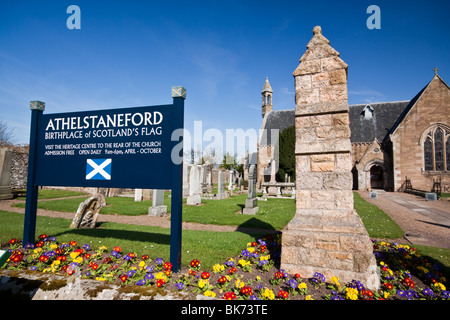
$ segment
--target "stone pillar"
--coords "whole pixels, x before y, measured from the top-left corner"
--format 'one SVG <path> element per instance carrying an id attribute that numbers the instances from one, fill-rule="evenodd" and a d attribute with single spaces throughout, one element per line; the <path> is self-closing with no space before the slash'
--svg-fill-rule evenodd
<path id="1" fill-rule="evenodd" d="M 199 170 L 198 166 L 194 165 L 193 165 L 190 170 L 190 183 L 189 196 L 187 199 L 187 204 L 190 205 L 196 205 L 200 203 L 201 203 L 200 190 L 200 183 Z"/>
<path id="2" fill-rule="evenodd" d="M 296 214 L 283 233 L 282 238 L 281 268 L 293 273 L 298 273 L 303 277 L 312 277 L 315 272 L 323 273 L 328 281 L 333 276 L 338 276 L 342 284 L 354 279 L 362 281 L 368 289 L 377 289 L 379 285 L 379 278 L 371 241 L 363 224 L 353 207 L 352 178 L 352 167 L 347 88 L 347 64 L 339 58 L 339 53 L 330 46 L 328 40 L 322 35 L 320 26 L 313 29 L 314 36 L 307 45 L 307 50 L 300 60 L 300 64 L 294 72 L 296 97 L 295 127 L 296 131 Z"/>
<path id="3" fill-rule="evenodd" d="M 0 200 L 12 199 L 13 197 L 11 186 L 11 173 L 12 155 L 12 151 L 6 148 L 1 148 L 0 151 Z"/>
<path id="4" fill-rule="evenodd" d="M 257 213 L 259 209 L 257 205 L 256 190 L 256 175 L 257 173 L 255 167 L 257 167 L 253 164 L 251 165 L 250 166 L 249 172 L 248 189 L 248 196 L 245 202 L 245 207 L 243 210 L 243 214 L 249 214 L 253 215 Z"/>
<path id="5" fill-rule="evenodd" d="M 167 206 L 164 205 L 164 190 L 160 189 L 153 189 L 152 194 L 152 207 L 149 208 L 148 213 L 149 216 L 163 216 L 167 214 Z"/>

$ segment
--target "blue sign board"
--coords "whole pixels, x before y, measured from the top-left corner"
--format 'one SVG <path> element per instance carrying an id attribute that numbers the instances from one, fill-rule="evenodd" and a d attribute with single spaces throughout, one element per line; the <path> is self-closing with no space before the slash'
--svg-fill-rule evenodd
<path id="1" fill-rule="evenodd" d="M 70 113 L 44 114 L 40 117 L 38 128 L 38 137 L 36 165 L 36 184 L 40 186 L 72 186 L 118 188 L 138 188 L 171 189 L 172 159 L 172 147 L 180 141 L 171 141 L 172 132 L 180 127 L 176 120 L 180 115 L 174 111 L 173 104 L 164 106 L 137 107 L 131 108 Z"/>
<path id="2" fill-rule="evenodd" d="M 30 141 L 23 244 L 34 243 L 38 194 L 38 186 L 63 186 L 120 188 L 171 189 L 171 216 L 170 259 L 175 271 L 180 270 L 181 260 L 182 199 L 182 172 L 184 113 L 184 101 L 187 91 L 182 87 L 172 87 L 173 104 L 154 106 L 53 114 L 43 114 L 45 103 L 33 100 L 30 105 L 32 112 L 31 120 Z"/>

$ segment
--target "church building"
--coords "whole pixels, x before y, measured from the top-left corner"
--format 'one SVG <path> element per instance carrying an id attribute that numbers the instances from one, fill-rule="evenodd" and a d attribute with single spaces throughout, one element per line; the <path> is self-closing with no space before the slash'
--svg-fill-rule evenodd
<path id="1" fill-rule="evenodd" d="M 442 187 L 442 192 L 450 192 L 450 88 L 440 77 L 435 68 L 435 74 L 431 81 L 410 100 L 352 105 L 349 106 L 349 125 L 351 130 L 353 189 L 358 190 L 381 189 L 392 191 L 398 191 L 408 177 L 413 188 L 430 191 L 434 182 L 440 179 Z M 273 110 L 272 99 L 273 91 L 267 77 L 262 90 L 262 115 L 263 119 L 258 144 L 258 186 L 263 182 L 275 182 L 275 173 L 278 169 L 279 148 L 277 144 L 279 135 L 286 129 L 295 125 L 295 110 Z"/>

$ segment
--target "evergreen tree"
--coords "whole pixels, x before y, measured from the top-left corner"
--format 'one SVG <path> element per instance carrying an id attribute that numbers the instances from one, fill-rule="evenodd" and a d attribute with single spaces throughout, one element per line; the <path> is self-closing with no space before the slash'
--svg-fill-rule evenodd
<path id="1" fill-rule="evenodd" d="M 291 181 L 295 181 L 295 127 L 291 126 L 282 131 L 279 136 L 279 167 L 276 178 L 278 182 L 285 182 L 285 174 L 291 177 Z"/>

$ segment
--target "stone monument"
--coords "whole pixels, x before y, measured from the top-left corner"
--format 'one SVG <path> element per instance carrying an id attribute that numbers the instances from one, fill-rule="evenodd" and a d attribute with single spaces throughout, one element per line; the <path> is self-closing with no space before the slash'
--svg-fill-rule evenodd
<path id="1" fill-rule="evenodd" d="M 151 216 L 163 216 L 167 214 L 167 207 L 164 203 L 164 190 L 160 189 L 153 189 L 152 196 L 152 207 L 149 207 L 148 211 L 148 215 Z"/>
<path id="2" fill-rule="evenodd" d="M 12 155 L 12 151 L 7 148 L 1 148 L 0 151 L 0 200 L 12 199 L 13 197 L 11 186 L 11 171 Z"/>
<path id="3" fill-rule="evenodd" d="M 189 192 L 189 195 L 187 199 L 187 204 L 190 205 L 196 205 L 200 203 L 201 203 L 200 190 L 200 186 L 199 171 L 198 166 L 194 165 L 193 165 L 190 170 Z"/>
<path id="4" fill-rule="evenodd" d="M 331 276 L 336 276 L 344 283 L 355 279 L 363 282 L 367 289 L 377 289 L 380 282 L 371 241 L 365 228 L 353 205 L 352 182 L 352 168 L 347 85 L 347 64 L 339 58 L 339 53 L 329 45 L 329 41 L 322 34 L 320 26 L 316 26 L 313 31 L 314 36 L 307 45 L 307 49 L 294 73 L 296 110 L 295 115 L 296 143 L 295 149 L 296 159 L 296 213 L 283 232 L 282 239 L 281 268 L 293 273 L 297 273 L 306 278 L 312 277 L 315 272 L 320 272 L 329 280 Z"/>
<path id="5" fill-rule="evenodd" d="M 136 202 L 139 202 L 143 200 L 143 189 L 137 189 L 139 188 L 135 189 L 135 193 L 134 198 Z"/>
<path id="6" fill-rule="evenodd" d="M 228 198 L 227 197 L 227 196 L 224 192 L 224 179 L 223 172 L 224 171 L 220 170 L 218 172 L 218 191 L 216 197 L 216 199 L 220 200 Z"/>
<path id="7" fill-rule="evenodd" d="M 243 214 L 247 214 L 252 215 L 256 214 L 258 212 L 259 208 L 257 205 L 256 190 L 256 166 L 255 164 L 251 164 L 249 169 L 248 180 L 248 196 L 246 200 L 245 201 L 245 207 L 243 210 Z"/>
<path id="8" fill-rule="evenodd" d="M 105 202 L 103 195 L 99 194 L 91 197 L 86 200 L 80 204 L 73 220 L 69 228 L 87 228 L 94 229 L 96 225 L 97 220 L 104 202 Z"/>

